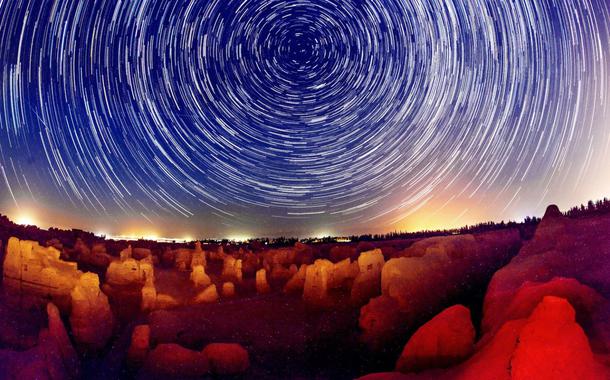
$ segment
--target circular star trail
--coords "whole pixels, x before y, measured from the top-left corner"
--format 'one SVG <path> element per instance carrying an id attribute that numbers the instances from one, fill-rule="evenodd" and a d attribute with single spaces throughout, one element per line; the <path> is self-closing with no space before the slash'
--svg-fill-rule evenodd
<path id="1" fill-rule="evenodd" d="M 264 235 L 287 231 L 305 234 L 324 224 L 349 229 L 390 229 L 421 207 L 467 201 L 470 208 L 493 210 L 484 215 L 499 217 L 529 196 L 530 204 L 552 199 L 586 175 L 609 147 L 608 117 L 610 10 L 606 0 L 432 1 L 399 0 L 105 1 L 11 1 L 0 1 L 0 156 L 3 202 L 60 207 L 66 213 L 103 221 L 120 228 L 122 218 L 138 218 L 145 223 L 192 224 L 213 234 L 239 229 Z"/>

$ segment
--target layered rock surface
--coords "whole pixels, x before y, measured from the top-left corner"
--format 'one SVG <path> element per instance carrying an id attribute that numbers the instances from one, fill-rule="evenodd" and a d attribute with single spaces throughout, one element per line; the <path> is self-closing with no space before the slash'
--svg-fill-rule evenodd
<path id="1" fill-rule="evenodd" d="M 394 300 L 381 302 L 374 298 L 361 309 L 360 326 L 363 331 L 363 340 L 373 346 L 379 346 L 394 339 L 436 313 L 440 312 L 450 301 L 478 287 L 483 286 L 496 270 L 508 262 L 510 258 L 516 254 L 521 244 L 519 232 L 516 228 L 473 235 L 464 235 L 429 238 L 417 242 L 403 252 L 402 257 L 389 260 L 383 267 L 381 275 L 381 298 Z M 378 310 L 376 305 L 382 306 L 383 310 Z M 390 319 L 382 315 L 393 315 Z"/>

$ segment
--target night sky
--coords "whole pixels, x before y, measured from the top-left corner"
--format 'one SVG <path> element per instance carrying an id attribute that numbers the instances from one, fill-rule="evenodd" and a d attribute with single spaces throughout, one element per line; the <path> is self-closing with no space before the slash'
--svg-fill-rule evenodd
<path id="1" fill-rule="evenodd" d="M 41 226 L 77 227 L 113 235 L 181 237 L 314 236 L 458 226 L 485 220 L 520 219 L 527 215 L 541 215 L 549 202 L 565 207 L 610 195 L 610 3 L 606 0 L 361 0 L 230 0 L 54 1 L 0 0 L 0 212 L 20 221 L 29 218 Z"/>

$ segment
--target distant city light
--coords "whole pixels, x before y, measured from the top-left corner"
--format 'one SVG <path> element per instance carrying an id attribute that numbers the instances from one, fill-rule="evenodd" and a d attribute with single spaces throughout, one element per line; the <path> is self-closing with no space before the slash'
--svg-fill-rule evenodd
<path id="1" fill-rule="evenodd" d="M 229 237 L 228 236 L 228 240 L 231 241 L 238 242 L 236 243 L 242 242 L 246 242 L 250 240 L 251 239 L 249 236 L 241 235 L 237 235 Z"/>
<path id="2" fill-rule="evenodd" d="M 36 225 L 37 223 L 36 219 L 30 214 L 26 213 L 24 213 L 19 215 L 15 218 L 15 222 L 20 225 Z"/>

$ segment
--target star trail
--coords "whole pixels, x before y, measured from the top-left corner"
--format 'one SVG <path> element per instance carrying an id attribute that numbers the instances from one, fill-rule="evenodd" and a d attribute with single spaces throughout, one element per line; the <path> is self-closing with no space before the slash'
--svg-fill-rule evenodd
<path id="1" fill-rule="evenodd" d="M 49 225 L 64 225 L 119 233 L 151 231 L 164 235 L 186 233 L 198 236 L 263 235 L 370 232 L 457 225 L 490 219 L 498 220 L 539 214 L 550 201 L 568 206 L 610 191 L 610 56 L 610 6 L 607 0 L 459 0 L 436 1 L 408 0 L 104 1 L 56 1 L 0 0 L 0 211 L 4 213 L 34 212 Z"/>

